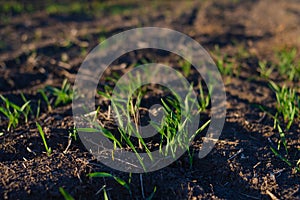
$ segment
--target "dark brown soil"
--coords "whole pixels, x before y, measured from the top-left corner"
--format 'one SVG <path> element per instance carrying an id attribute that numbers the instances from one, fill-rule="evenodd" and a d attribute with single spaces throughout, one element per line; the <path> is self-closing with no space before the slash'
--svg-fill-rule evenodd
<path id="1" fill-rule="evenodd" d="M 211 53 L 218 44 L 222 52 L 234 57 L 240 68 L 240 72 L 231 77 L 224 75 L 227 97 L 227 113 L 226 122 L 220 139 L 213 150 L 202 160 L 196 156 L 201 144 L 197 140 L 192 147 L 195 152 L 192 168 L 186 154 L 169 166 L 158 171 L 144 174 L 142 184 L 139 174 L 133 174 L 131 182 L 132 196 L 121 186 L 110 179 L 89 179 L 87 173 L 99 171 L 111 173 L 127 181 L 130 175 L 109 168 L 98 162 L 88 152 L 79 139 L 73 141 L 68 151 L 64 153 L 68 143 L 68 132 L 73 128 L 72 109 L 71 104 L 57 107 L 50 113 L 43 102 L 39 119 L 30 119 L 28 123 L 21 122 L 18 127 L 9 132 L 6 131 L 7 120 L 0 114 L 0 132 L 4 132 L 0 139 L 0 199 L 63 199 L 58 187 L 62 187 L 76 199 L 103 199 L 103 193 L 98 191 L 105 185 L 111 199 L 143 199 L 142 186 L 146 197 L 150 195 L 156 185 L 157 190 L 153 199 L 300 199 L 300 178 L 298 173 L 271 152 L 269 137 L 275 145 L 279 138 L 279 134 L 273 127 L 273 120 L 267 116 L 263 118 L 264 112 L 256 105 L 264 105 L 270 109 L 274 109 L 276 99 L 266 80 L 259 77 L 258 60 L 265 60 L 276 62 L 275 51 L 295 47 L 300 53 L 300 2 L 296 0 L 257 0 L 253 1 L 211 0 L 195 2 L 154 2 L 142 4 L 132 1 L 126 3 L 116 2 L 112 5 L 131 6 L 129 11 L 115 14 L 103 11 L 94 16 L 87 16 L 83 14 L 49 14 L 44 10 L 12 15 L 8 20 L 0 22 L 0 93 L 17 103 L 22 102 L 20 95 L 22 93 L 35 104 L 41 97 L 36 91 L 48 85 L 59 87 L 66 77 L 73 84 L 77 70 L 88 52 L 97 45 L 100 36 L 108 37 L 125 30 L 137 27 L 149 26 L 168 27 L 184 33 L 195 39 Z M 291 162 L 295 163 L 300 157 L 300 128 L 298 120 L 287 134 Z M 116 68 L 123 63 L 129 65 L 139 62 L 141 58 L 152 59 L 173 63 L 175 58 L 170 55 L 153 56 L 142 51 L 123 56 L 121 61 L 116 63 Z M 54 151 L 51 155 L 47 156 L 40 136 L 35 125 L 36 120 L 40 123 L 46 133 L 48 144 Z M 279 84 L 285 81 L 275 73 L 270 77 Z M 189 80 L 197 81 L 197 75 L 191 73 Z M 289 84 L 299 88 L 299 82 L 289 82 Z"/>

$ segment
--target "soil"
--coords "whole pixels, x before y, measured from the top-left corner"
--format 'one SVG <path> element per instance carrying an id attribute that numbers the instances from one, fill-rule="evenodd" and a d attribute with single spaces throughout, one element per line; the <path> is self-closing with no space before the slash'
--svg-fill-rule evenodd
<path id="1" fill-rule="evenodd" d="M 250 1 L 216 0 L 194 2 L 150 2 L 142 4 L 134 1 L 117 2 L 113 4 L 124 6 L 132 5 L 128 11 L 115 14 L 104 11 L 93 16 L 81 14 L 50 14 L 42 9 L 29 13 L 13 14 L 8 20 L 0 22 L 0 93 L 18 104 L 22 103 L 21 92 L 36 105 L 41 96 L 37 91 L 47 86 L 59 87 L 66 77 L 73 84 L 76 73 L 87 53 L 97 45 L 100 37 L 108 37 L 131 28 L 147 26 L 167 27 L 185 33 L 197 41 L 210 53 L 214 51 L 215 45 L 219 45 L 221 52 L 235 58 L 240 68 L 239 73 L 232 76 L 224 76 L 227 98 L 227 111 L 225 125 L 220 138 L 213 150 L 203 159 L 198 158 L 197 153 L 201 145 L 197 139 L 191 147 L 195 152 L 192 168 L 186 154 L 172 164 L 158 171 L 144 174 L 142 183 L 139 174 L 132 174 L 131 183 L 132 197 L 127 190 L 112 179 L 106 178 L 87 178 L 88 173 L 100 171 L 110 173 L 128 181 L 129 174 L 109 168 L 97 161 L 85 148 L 79 139 L 73 140 L 68 151 L 64 152 L 68 144 L 68 136 L 73 127 L 72 104 L 60 106 L 49 112 L 45 103 L 41 102 L 41 114 L 37 119 L 31 118 L 27 124 L 21 121 L 20 125 L 10 131 L 6 131 L 8 121 L 0 115 L 0 153 L 0 199 L 63 199 L 58 187 L 62 187 L 76 199 L 103 199 L 103 193 L 98 191 L 105 185 L 111 199 L 143 199 L 143 195 L 149 196 L 156 186 L 155 199 L 300 199 L 300 175 L 293 169 L 271 152 L 270 146 L 279 140 L 279 133 L 273 127 L 273 120 L 257 106 L 262 105 L 274 111 L 276 98 L 267 81 L 259 76 L 258 60 L 276 61 L 275 51 L 295 47 L 300 53 L 300 2 L 296 0 L 256 0 Z M 124 56 L 114 63 L 114 68 L 124 73 L 122 65 L 129 66 L 144 59 L 173 63 L 176 63 L 176 57 L 158 52 L 148 52 L 138 51 Z M 294 164 L 300 157 L 300 128 L 298 119 L 287 134 L 290 159 Z M 35 124 L 37 120 L 44 129 L 48 144 L 54 152 L 48 157 Z M 285 81 L 276 72 L 270 76 L 273 81 L 283 85 Z M 197 75 L 193 70 L 188 79 L 198 81 Z M 299 82 L 294 81 L 287 84 L 299 87 Z"/>

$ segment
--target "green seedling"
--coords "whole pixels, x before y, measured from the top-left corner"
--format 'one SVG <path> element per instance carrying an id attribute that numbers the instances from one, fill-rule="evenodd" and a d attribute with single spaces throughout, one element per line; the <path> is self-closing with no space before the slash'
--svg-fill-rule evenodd
<path id="1" fill-rule="evenodd" d="M 31 115 L 35 115 L 34 114 L 31 108 L 30 104 L 28 104 L 25 108 L 23 112 L 24 114 L 25 119 L 25 123 L 29 122 L 28 121 L 29 112 Z M 21 93 L 21 97 L 24 102 L 24 103 L 31 102 L 27 100 L 23 93 Z"/>
<path id="2" fill-rule="evenodd" d="M 24 12 L 25 8 L 26 7 L 22 4 L 18 2 L 8 2 L 1 4 L 1 10 L 0 8 L 1 14 L 11 15 L 9 14 L 13 13 L 20 13 Z"/>
<path id="3" fill-rule="evenodd" d="M 21 107 L 15 104 L 8 99 L 1 95 L 0 96 L 5 105 L 6 106 L 0 107 L 0 112 L 5 115 L 8 119 L 8 124 L 7 131 L 9 131 L 12 125 L 14 128 L 19 124 L 19 120 L 21 116 L 22 115 L 23 115 L 25 119 L 26 124 L 28 120 L 28 116 L 30 109 L 30 101 L 25 102 Z"/>
<path id="4" fill-rule="evenodd" d="M 274 69 L 273 67 L 268 67 L 267 65 L 267 61 L 263 60 L 265 61 L 259 61 L 258 66 L 259 64 L 259 71 L 261 76 L 266 79 L 270 79 L 269 78 L 272 73 Z"/>
<path id="5" fill-rule="evenodd" d="M 82 13 L 83 13 L 83 9 L 81 4 L 78 2 L 74 2 L 69 5 L 60 3 L 53 3 L 47 6 L 46 9 L 45 9 L 48 14 L 65 13 L 71 14 Z"/>
<path id="6" fill-rule="evenodd" d="M 61 3 L 63 2 L 55 3 L 46 3 L 45 11 L 49 14 L 79 14 L 87 16 L 87 17 L 98 16 L 104 12 L 107 14 L 114 15 L 118 14 L 127 13 L 131 11 L 136 6 L 131 4 L 127 5 L 119 5 L 112 2 L 93 1 L 91 2 L 87 2 L 86 4 L 82 4 L 79 2 Z"/>
<path id="7" fill-rule="evenodd" d="M 39 98 L 36 112 L 36 119 L 39 118 L 40 114 L 40 104 L 41 102 Z"/>
<path id="8" fill-rule="evenodd" d="M 128 183 L 122 179 L 109 173 L 103 172 L 93 172 L 95 173 L 90 173 L 86 176 L 93 178 L 98 177 L 109 178 L 113 178 L 116 182 L 122 186 L 127 189 L 131 197 L 132 195 L 132 193 L 130 187 Z"/>
<path id="9" fill-rule="evenodd" d="M 277 53 L 277 57 L 279 61 L 278 66 L 278 70 L 281 76 L 286 77 L 291 81 L 295 81 L 300 80 L 300 63 L 296 61 L 296 58 L 297 52 L 296 48 L 294 48 L 290 50 L 286 49 L 281 51 Z"/>
<path id="10" fill-rule="evenodd" d="M 75 96 L 75 94 L 71 87 L 71 85 L 72 84 L 68 83 L 67 79 L 65 79 L 60 89 L 54 87 L 48 86 L 47 89 L 49 89 L 51 94 L 56 98 L 54 104 L 55 108 L 56 107 L 62 104 L 62 105 L 66 105 L 66 104 L 70 103 Z"/>
<path id="11" fill-rule="evenodd" d="M 272 145 L 270 147 L 271 150 L 274 154 L 276 156 L 284 162 L 290 167 L 295 167 L 296 170 L 299 174 L 300 170 L 300 159 L 297 161 L 295 165 L 286 158 L 287 157 L 283 155 L 279 152 L 278 148 L 277 148 Z"/>
<path id="12" fill-rule="evenodd" d="M 247 49 L 248 48 L 243 45 L 239 45 L 239 43 L 237 42 L 233 44 L 237 46 L 238 46 L 238 50 L 236 56 L 238 60 L 241 60 L 249 57 L 250 55 L 250 54 Z"/>
<path id="13" fill-rule="evenodd" d="M 59 190 L 60 192 L 63 196 L 65 200 L 74 200 L 74 198 L 67 192 L 61 187 L 59 187 Z"/>
<path id="14" fill-rule="evenodd" d="M 118 145 L 121 149 L 122 146 L 118 139 L 109 131 L 106 129 L 100 126 L 99 124 L 95 123 L 93 125 L 97 128 L 77 128 L 77 131 L 79 131 L 88 133 L 92 133 L 97 132 L 101 133 L 107 138 L 113 141 L 114 143 L 114 147 L 115 149 Z"/>
<path id="15" fill-rule="evenodd" d="M 143 161 L 138 153 L 137 149 L 133 143 L 132 143 L 130 138 L 134 135 L 138 138 L 138 149 L 144 149 L 147 153 L 150 159 L 152 159 L 152 155 L 146 144 L 140 134 L 138 126 L 139 120 L 139 109 L 142 97 L 146 90 L 140 89 L 134 92 L 135 84 L 139 85 L 141 82 L 141 76 L 136 76 L 138 77 L 132 78 L 130 85 L 124 85 L 119 87 L 129 95 L 134 93 L 133 97 L 128 97 L 128 102 L 123 102 L 122 98 L 117 97 L 110 99 L 112 107 L 116 114 L 116 119 L 119 125 L 118 129 L 121 136 L 121 142 L 125 142 L 135 153 L 140 162 L 140 164 L 144 167 Z M 124 117 L 125 117 L 128 122 L 124 123 Z M 130 122 L 133 121 L 133 123 Z"/>
<path id="16" fill-rule="evenodd" d="M 190 62 L 186 60 L 181 60 L 179 63 L 179 64 L 182 68 L 183 74 L 186 78 L 187 77 L 189 76 L 191 72 L 191 68 L 192 66 Z"/>
<path id="17" fill-rule="evenodd" d="M 289 130 L 294 121 L 298 114 L 299 108 L 297 104 L 298 98 L 294 89 L 290 88 L 288 88 L 284 85 L 281 87 L 276 84 L 272 81 L 270 81 L 270 87 L 272 88 L 276 95 L 277 104 L 276 105 L 277 112 L 275 115 L 274 122 L 275 126 L 278 121 L 279 123 L 278 116 L 282 116 L 286 125 L 286 130 Z"/>
<path id="18" fill-rule="evenodd" d="M 69 137 L 72 137 L 76 142 L 78 135 L 78 133 L 76 127 L 75 126 L 70 130 L 68 131 L 69 135 Z"/>
<path id="19" fill-rule="evenodd" d="M 293 166 L 291 162 L 286 158 L 279 153 L 277 149 L 271 146 L 271 148 L 270 146 L 271 150 L 274 154 L 276 156 L 286 163 L 289 167 L 292 167 Z"/>
<path id="20" fill-rule="evenodd" d="M 98 38 L 98 42 L 100 43 L 106 40 L 106 37 L 102 35 L 101 34 Z"/>
<path id="21" fill-rule="evenodd" d="M 100 125 L 95 120 L 84 115 L 84 119 L 88 121 L 93 126 L 89 128 L 78 128 L 78 131 L 87 132 L 97 132 L 102 134 L 113 142 L 115 148 L 119 147 L 120 148 L 128 147 L 135 153 L 142 167 L 146 170 L 143 161 L 138 152 L 138 150 L 144 150 L 152 161 L 152 154 L 143 138 L 142 139 L 138 125 L 140 122 L 139 110 L 141 106 L 141 101 L 148 89 L 144 87 L 139 87 L 139 89 L 135 89 L 136 85 L 140 85 L 142 77 L 138 75 L 131 77 L 129 83 L 123 84 L 125 85 L 119 84 L 118 86 L 122 93 L 111 95 L 112 88 L 106 87 L 104 92 L 99 91 L 98 94 L 106 99 L 110 101 L 115 121 L 118 123 L 118 140 L 114 135 L 114 134 Z M 184 148 L 189 151 L 189 145 L 197 134 L 203 130 L 208 125 L 210 121 L 207 122 L 197 131 L 190 138 L 188 132 L 188 128 L 191 118 L 191 113 L 198 114 L 208 106 L 209 102 L 209 96 L 206 97 L 201 86 L 200 97 L 201 103 L 200 107 L 197 97 L 196 99 L 192 99 L 193 86 L 191 86 L 185 98 L 181 100 L 183 104 L 182 106 L 177 99 L 180 99 L 178 94 L 174 94 L 175 98 L 160 99 L 161 101 L 165 115 L 161 122 L 150 121 L 150 123 L 157 131 L 161 138 L 159 142 L 159 149 L 161 154 L 166 156 L 169 155 L 175 156 L 178 148 Z M 136 136 L 138 144 L 133 144 L 131 140 L 132 136 Z M 181 113 L 185 120 L 181 121 Z M 123 95 L 128 95 L 125 101 Z M 116 81 L 113 76 L 110 80 Z M 162 149 L 164 145 L 166 148 Z"/>
<path id="22" fill-rule="evenodd" d="M 286 139 L 285 132 L 284 132 L 278 122 L 277 124 L 277 130 L 279 131 L 280 141 L 278 143 L 277 150 L 280 150 L 281 146 L 281 142 L 283 144 L 286 154 L 288 154 L 288 149 Z"/>
<path id="23" fill-rule="evenodd" d="M 138 153 L 137 149 L 130 139 L 133 134 L 139 138 L 138 142 L 139 144 L 139 149 L 144 148 L 148 154 L 151 160 L 152 158 L 151 153 L 143 139 L 140 135 L 137 127 L 138 119 L 138 112 L 136 112 L 139 106 L 137 106 L 140 102 L 141 94 L 138 94 L 137 100 L 135 105 L 132 98 L 127 104 L 124 108 L 124 102 L 118 98 L 114 98 L 107 92 L 99 92 L 97 93 L 111 101 L 111 105 L 113 109 L 116 113 L 115 117 L 119 125 L 118 131 L 121 135 L 121 139 L 119 140 L 109 131 L 103 127 L 101 127 L 97 122 L 94 126 L 96 127 L 95 131 L 89 128 L 85 129 L 79 129 L 80 131 L 87 132 L 100 132 L 106 137 L 110 139 L 114 142 L 115 149 L 118 145 L 121 149 L 122 147 L 121 143 L 125 142 L 125 144 L 131 148 L 136 155 L 142 167 L 146 170 L 142 159 Z M 135 123 L 124 123 L 123 120 L 124 114 L 121 113 L 126 113 L 127 110 L 129 113 L 127 116 L 127 122 L 131 121 L 132 116 Z M 131 91 L 131 87 L 126 88 Z"/>
<path id="24" fill-rule="evenodd" d="M 197 107 L 197 103 L 191 97 L 193 87 L 191 86 L 188 94 L 184 100 L 186 106 L 182 107 L 177 99 L 180 97 L 174 98 L 167 98 L 166 101 L 162 99 L 162 103 L 164 110 L 163 108 L 165 114 L 161 124 L 157 124 L 153 123 L 152 124 L 161 136 L 159 147 L 160 153 L 166 156 L 170 152 L 172 156 L 176 155 L 177 148 L 183 148 L 187 150 L 189 154 L 191 161 L 192 157 L 192 153 L 190 152 L 189 145 L 197 135 L 207 127 L 210 122 L 210 120 L 204 123 L 195 133 L 190 136 L 188 130 L 188 123 L 192 120 L 190 114 L 196 110 L 200 111 L 199 107 Z M 161 151 L 165 144 L 165 152 Z M 182 116 L 185 120 L 181 121 L 181 116 Z M 190 102 L 190 104 L 187 103 Z"/>
<path id="25" fill-rule="evenodd" d="M 47 105 L 48 111 L 51 112 L 52 111 L 52 107 L 49 100 L 47 94 L 46 96 L 45 90 L 40 89 L 40 90 L 37 91 L 42 95 L 42 97 L 46 103 Z"/>
<path id="26" fill-rule="evenodd" d="M 51 152 L 52 152 L 50 147 L 49 149 L 46 141 L 46 139 L 45 134 L 42 128 L 38 122 L 36 122 L 36 125 L 40 134 L 40 135 L 42 138 L 45 149 L 48 156 L 50 156 Z"/>
<path id="27" fill-rule="evenodd" d="M 123 97 L 119 97 L 118 94 L 114 97 L 110 95 L 112 89 L 108 87 L 105 87 L 105 92 L 98 91 L 99 95 L 109 100 L 111 103 L 112 108 L 115 112 L 115 118 L 119 124 L 119 128 L 118 130 L 121 135 L 120 143 L 124 142 L 136 153 L 137 157 L 140 161 L 141 165 L 144 166 L 142 160 L 139 155 L 137 150 L 133 143 L 132 143 L 130 139 L 134 134 L 138 139 L 138 148 L 143 149 L 147 152 L 150 158 L 152 159 L 150 152 L 146 144 L 143 139 L 140 135 L 138 127 L 139 119 L 139 109 L 142 97 L 146 91 L 144 88 L 139 89 L 135 91 L 135 85 L 139 85 L 142 81 L 141 80 L 141 76 L 137 75 L 136 77 L 130 77 L 130 84 L 119 85 L 119 87 L 124 93 L 129 95 L 133 93 L 133 98 L 128 96 L 128 102 L 124 102 Z M 110 81 L 116 82 L 117 80 L 116 76 L 110 77 Z M 135 123 L 124 123 L 124 116 L 127 120 L 127 122 L 133 121 Z"/>
<path id="28" fill-rule="evenodd" d="M 201 82 L 199 82 L 199 106 L 200 112 L 205 111 L 209 105 L 210 101 L 210 95 L 205 95 L 204 92 Z M 212 88 L 213 87 L 210 87 L 210 92 Z"/>
<path id="29" fill-rule="evenodd" d="M 215 49 L 214 56 L 216 60 L 216 64 L 221 74 L 227 76 L 231 76 L 235 73 L 233 72 L 237 69 L 235 69 L 235 65 L 233 61 L 229 57 L 229 56 L 225 54 L 223 56 L 221 53 L 219 46 L 215 46 Z"/>
<path id="30" fill-rule="evenodd" d="M 233 66 L 234 66 L 233 62 L 229 61 L 227 57 L 228 56 L 224 56 L 224 59 L 218 59 L 216 65 L 217 63 L 217 66 L 219 70 L 222 75 L 231 76 L 233 75 Z"/>
<path id="31" fill-rule="evenodd" d="M 291 167 L 293 166 L 292 162 L 288 160 L 289 156 L 288 146 L 286 138 L 286 134 L 294 123 L 296 118 L 300 119 L 299 118 L 299 98 L 296 93 L 296 92 L 293 88 L 289 88 L 284 85 L 282 87 L 276 84 L 272 81 L 269 82 L 271 88 L 275 92 L 276 96 L 276 112 L 274 115 L 266 111 L 261 105 L 260 107 L 263 111 L 267 112 L 274 120 L 274 127 L 279 133 L 280 139 L 278 142 L 277 147 L 271 144 L 271 149 L 274 154 L 279 158 L 286 163 Z M 280 152 L 282 144 L 286 153 L 281 154 Z M 299 171 L 298 163 L 296 165 L 296 170 Z M 281 126 L 284 125 L 284 128 Z"/>
<path id="32" fill-rule="evenodd" d="M 278 116 L 278 113 L 275 114 L 275 116 L 270 113 L 268 113 L 274 120 L 274 128 L 276 128 L 277 129 L 279 133 L 280 139 L 277 144 L 277 147 L 271 143 L 272 144 L 270 147 L 271 151 L 279 158 L 291 167 L 293 166 L 291 162 L 287 159 L 289 153 L 288 151 L 288 147 L 286 138 L 285 131 L 281 128 Z M 280 153 L 281 145 L 282 144 L 283 144 L 285 152 L 284 155 Z M 268 112 L 261 106 L 260 107 L 264 112 Z M 296 170 L 299 171 L 300 171 L 298 165 L 296 165 Z M 271 141 L 270 138 L 269 141 Z"/>

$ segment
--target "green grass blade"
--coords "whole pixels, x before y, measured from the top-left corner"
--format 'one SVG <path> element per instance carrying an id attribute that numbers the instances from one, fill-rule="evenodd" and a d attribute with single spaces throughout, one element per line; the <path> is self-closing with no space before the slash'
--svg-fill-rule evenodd
<path id="1" fill-rule="evenodd" d="M 119 142 L 111 132 L 106 129 L 101 127 L 101 130 L 93 128 L 77 128 L 78 131 L 90 133 L 98 132 L 103 134 L 106 138 L 113 140 L 121 149 L 122 146 L 120 142 Z"/>
<path id="2" fill-rule="evenodd" d="M 105 92 L 99 91 L 96 92 L 99 94 L 99 95 L 108 99 L 111 99 L 111 96 Z"/>
<path id="3" fill-rule="evenodd" d="M 209 124 L 211 121 L 212 120 L 209 120 L 201 126 L 196 132 L 196 135 L 203 131 Z"/>
<path id="4" fill-rule="evenodd" d="M 21 109 L 22 108 L 17 105 L 11 102 L 9 102 L 9 105 L 14 109 L 17 111 L 22 112 Z"/>
<path id="5" fill-rule="evenodd" d="M 41 89 L 37 91 L 42 95 L 42 97 L 46 103 L 47 105 L 48 111 L 50 111 L 51 113 L 52 109 L 52 108 L 49 100 L 44 90 Z"/>
<path id="6" fill-rule="evenodd" d="M 155 186 L 152 192 L 149 197 L 146 198 L 146 200 L 152 200 L 156 192 L 156 188 L 157 190 L 156 186 Z"/>
<path id="7" fill-rule="evenodd" d="M 121 144 L 115 137 L 111 132 L 104 128 L 102 128 L 102 134 L 106 137 L 112 140 L 121 148 L 122 148 L 122 145 Z"/>
<path id="8" fill-rule="evenodd" d="M 26 105 L 27 109 L 27 113 L 30 112 L 33 116 L 34 114 L 32 110 L 30 105 L 27 107 Z M 25 94 L 21 93 L 21 97 L 24 102 L 24 103 L 28 102 L 28 101 L 24 95 Z"/>
<path id="9" fill-rule="evenodd" d="M 276 156 L 286 163 L 288 164 L 288 166 L 292 167 L 292 166 L 291 162 L 290 162 L 279 153 L 275 148 L 271 147 L 270 147 L 272 152 L 276 155 L 274 156 Z"/>
<path id="10" fill-rule="evenodd" d="M 38 122 L 36 122 L 36 125 L 41 136 L 47 153 L 49 156 L 51 153 L 51 148 L 48 148 L 48 146 L 46 140 L 45 135 L 42 129 L 42 128 Z"/>
<path id="11" fill-rule="evenodd" d="M 4 114 L 8 119 L 10 115 L 8 110 L 7 110 L 2 107 L 0 107 L 0 112 Z"/>
<path id="12" fill-rule="evenodd" d="M 130 191 L 130 187 L 127 183 L 127 182 L 122 179 L 119 178 L 115 176 L 112 177 L 118 182 L 118 183 L 124 187 L 129 191 Z"/>
<path id="13" fill-rule="evenodd" d="M 127 138 L 127 135 L 125 131 L 119 128 L 119 131 L 123 137 L 123 138 L 128 146 L 133 150 L 137 157 L 144 170 L 146 171 L 146 169 L 144 165 L 143 161 L 136 149 L 132 142 L 130 140 L 128 136 Z"/>
<path id="14" fill-rule="evenodd" d="M 60 192 L 63 196 L 65 200 L 74 200 L 74 198 L 67 192 L 61 187 L 59 187 L 59 190 Z"/>
<path id="15" fill-rule="evenodd" d="M 26 101 L 28 102 L 24 103 L 20 109 L 21 112 L 23 112 L 25 108 L 26 109 L 28 107 L 31 102 L 32 101 Z"/>
<path id="16" fill-rule="evenodd" d="M 40 113 L 40 102 L 41 102 L 39 98 L 36 112 L 36 119 L 39 117 Z"/>
<path id="17" fill-rule="evenodd" d="M 103 194 L 104 200 L 108 200 L 108 196 L 105 188 L 103 188 Z"/>
<path id="18" fill-rule="evenodd" d="M 77 128 L 78 131 L 91 133 L 92 132 L 100 132 L 100 130 L 99 129 L 89 128 Z"/>
<path id="19" fill-rule="evenodd" d="M 88 176 L 93 178 L 98 177 L 112 177 L 114 176 L 110 174 L 105 172 L 95 172 L 93 173 L 89 173 Z"/>
<path id="20" fill-rule="evenodd" d="M 104 172 L 93 172 L 95 173 L 90 173 L 86 176 L 94 178 L 97 177 L 103 177 L 114 178 L 114 180 L 122 186 L 126 188 L 129 192 L 131 196 L 131 190 L 129 184 L 127 182 L 120 178 L 112 175 L 112 174 Z"/>

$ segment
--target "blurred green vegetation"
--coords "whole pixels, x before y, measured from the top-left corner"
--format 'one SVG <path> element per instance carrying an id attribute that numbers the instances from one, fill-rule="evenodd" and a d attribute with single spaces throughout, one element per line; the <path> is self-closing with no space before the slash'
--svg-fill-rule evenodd
<path id="1" fill-rule="evenodd" d="M 132 1 L 87 1 L 79 0 L 73 1 L 69 0 L 59 1 L 53 1 L 48 0 L 44 1 L 0 1 L 0 18 L 2 23 L 9 22 L 10 18 L 24 13 L 28 13 L 28 14 L 39 11 L 43 11 L 49 14 L 56 14 L 69 15 L 78 14 L 87 16 L 91 17 L 98 16 L 102 14 L 111 14 L 109 15 L 121 14 L 129 12 L 137 7 L 136 3 Z"/>

